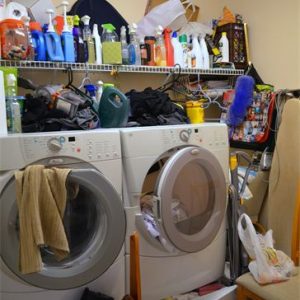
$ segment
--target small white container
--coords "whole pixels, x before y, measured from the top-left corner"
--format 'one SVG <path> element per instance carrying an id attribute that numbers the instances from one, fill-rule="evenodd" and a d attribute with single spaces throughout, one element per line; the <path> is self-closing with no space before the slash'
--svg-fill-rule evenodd
<path id="1" fill-rule="evenodd" d="M 229 62 L 229 43 L 226 32 L 222 32 L 222 36 L 220 40 L 219 41 L 219 45 L 220 51 L 222 55 L 222 59 L 221 62 Z"/>
<path id="2" fill-rule="evenodd" d="M 102 45 L 100 36 L 98 30 L 98 26 L 99 25 L 95 24 L 93 26 L 93 31 L 92 35 L 94 40 L 95 48 L 95 62 L 97 65 L 101 65 L 102 63 Z"/>
<path id="3" fill-rule="evenodd" d="M 205 69 L 209 69 L 210 67 L 210 63 L 209 54 L 206 42 L 204 37 L 200 37 L 200 44 L 201 50 L 203 57 L 203 68 Z"/>

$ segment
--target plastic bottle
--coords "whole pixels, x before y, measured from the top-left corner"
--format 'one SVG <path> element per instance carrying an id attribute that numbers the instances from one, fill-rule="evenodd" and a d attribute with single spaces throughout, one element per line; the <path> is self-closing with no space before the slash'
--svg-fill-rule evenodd
<path id="1" fill-rule="evenodd" d="M 35 60 L 38 61 L 46 61 L 46 46 L 44 36 L 40 23 L 36 22 L 30 22 L 30 28 L 32 39 L 35 55 Z"/>
<path id="2" fill-rule="evenodd" d="M 196 35 L 193 35 L 192 46 L 192 52 L 195 57 L 196 61 L 195 63 L 195 67 L 198 68 L 202 69 L 204 68 L 203 57 L 203 56 L 200 45 L 198 41 L 198 39 Z"/>
<path id="3" fill-rule="evenodd" d="M 81 18 L 81 19 L 84 24 L 83 33 L 83 39 L 86 45 L 87 49 L 87 59 L 88 63 L 93 64 L 94 64 L 96 59 L 95 52 L 95 46 L 91 31 L 89 26 L 90 18 L 90 17 L 86 15 Z"/>
<path id="4" fill-rule="evenodd" d="M 144 40 L 147 47 L 149 57 L 147 65 L 151 66 L 155 66 L 155 46 L 156 38 L 153 36 L 145 36 Z"/>
<path id="5" fill-rule="evenodd" d="M 116 28 L 111 24 L 109 23 L 105 23 L 107 24 L 102 24 L 101 27 L 103 28 L 102 37 L 102 43 L 107 42 L 117 42 L 119 39 L 117 33 L 115 31 Z"/>
<path id="6" fill-rule="evenodd" d="M 166 52 L 165 43 L 162 34 L 163 30 L 162 26 L 158 26 L 156 30 L 156 35 L 155 54 L 155 64 L 158 66 L 166 66 Z"/>
<path id="7" fill-rule="evenodd" d="M 21 109 L 17 99 L 16 91 L 15 86 L 16 88 L 16 78 L 14 74 L 8 74 L 6 78 L 7 86 L 7 92 L 6 90 L 7 95 L 6 99 L 7 115 L 7 123 L 8 131 L 12 133 L 20 133 L 22 132 L 21 119 Z"/>
<path id="8" fill-rule="evenodd" d="M 210 67 L 209 53 L 208 50 L 206 42 L 204 37 L 200 36 L 200 45 L 201 51 L 203 58 L 203 68 L 205 69 L 209 69 Z"/>
<path id="9" fill-rule="evenodd" d="M 144 41 L 144 39 L 141 39 L 140 42 L 141 61 L 141 64 L 144 65 L 148 65 L 148 61 L 149 63 L 151 52 L 150 54 L 150 49 L 149 45 L 147 45 Z"/>
<path id="10" fill-rule="evenodd" d="M 64 24 L 61 36 L 62 46 L 64 54 L 64 61 L 69 62 L 75 62 L 75 55 L 74 38 L 68 25 L 67 18 L 67 6 L 70 4 L 66 1 L 63 1 L 61 5 L 63 7 L 64 23 Z"/>
<path id="11" fill-rule="evenodd" d="M 85 57 L 86 50 L 85 47 L 86 47 L 84 42 L 83 39 L 81 30 L 79 26 L 79 23 L 80 19 L 78 15 L 75 15 L 73 18 L 73 25 L 74 23 L 73 31 L 74 43 L 75 57 L 75 61 L 81 63 L 86 62 Z"/>
<path id="12" fill-rule="evenodd" d="M 99 107 L 103 91 L 103 83 L 101 80 L 96 83 L 97 88 L 96 97 L 96 102 L 98 106 Z"/>
<path id="13" fill-rule="evenodd" d="M 102 64 L 102 48 L 101 39 L 98 30 L 98 26 L 99 25 L 95 24 L 93 26 L 93 36 L 95 47 L 95 56 L 96 58 L 95 63 L 98 65 Z"/>
<path id="14" fill-rule="evenodd" d="M 164 31 L 164 35 L 166 51 L 166 58 L 167 66 L 173 67 L 174 65 L 174 50 L 173 46 L 171 42 L 171 38 L 170 35 L 172 31 L 170 28 L 166 28 Z"/>
<path id="15" fill-rule="evenodd" d="M 49 23 L 47 31 L 45 35 L 46 46 L 48 59 L 51 61 L 64 61 L 64 56 L 60 38 L 58 34 L 55 31 L 52 22 L 52 17 L 54 13 L 53 9 L 49 9 L 45 12 L 49 15 Z"/>
<path id="16" fill-rule="evenodd" d="M 126 32 L 126 28 L 127 27 L 123 26 L 121 27 L 120 42 L 121 40 L 122 57 L 122 64 L 124 65 L 128 65 L 129 63 L 129 54 L 127 40 Z"/>
<path id="17" fill-rule="evenodd" d="M 183 68 L 187 68 L 188 66 L 188 53 L 189 51 L 187 41 L 187 35 L 185 34 L 179 36 L 179 41 L 182 46 L 183 52 Z"/>
<path id="18" fill-rule="evenodd" d="M 184 67 L 183 54 L 183 49 L 182 45 L 179 41 L 177 36 L 177 32 L 175 30 L 172 35 L 172 39 L 171 40 L 174 50 L 174 62 L 175 66 L 177 63 L 182 68 Z"/>
<path id="19" fill-rule="evenodd" d="M 132 65 L 141 65 L 141 58 L 140 45 L 136 34 L 137 26 L 134 22 L 129 28 L 130 42 L 128 47 L 129 55 L 129 64 Z"/>
<path id="20" fill-rule="evenodd" d="M 92 103 L 94 109 L 96 110 L 94 111 L 98 111 L 99 107 L 99 103 L 97 103 L 96 90 L 97 92 L 97 86 L 96 86 L 92 84 L 87 84 L 89 85 L 85 85 L 84 87 L 86 91 L 86 93 L 90 96 L 93 101 L 93 105 Z"/>
<path id="21" fill-rule="evenodd" d="M 35 59 L 35 57 L 34 46 L 33 41 L 30 29 L 30 18 L 28 16 L 24 16 L 22 19 L 24 23 L 25 28 L 27 33 L 28 41 L 27 58 L 27 60 L 32 61 L 36 60 Z"/>
<path id="22" fill-rule="evenodd" d="M 219 46 L 222 56 L 221 62 L 229 62 L 229 42 L 227 37 L 227 33 L 226 32 L 222 32 L 222 36 L 220 40 L 219 41 Z"/>

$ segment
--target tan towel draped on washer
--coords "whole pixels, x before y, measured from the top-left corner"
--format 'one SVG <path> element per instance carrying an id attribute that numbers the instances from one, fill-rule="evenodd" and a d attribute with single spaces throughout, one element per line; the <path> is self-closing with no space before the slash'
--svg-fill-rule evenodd
<path id="1" fill-rule="evenodd" d="M 24 274 L 42 271 L 42 261 L 39 247 L 47 245 L 53 252 L 58 262 L 68 256 L 69 252 L 69 247 L 63 223 L 63 219 L 66 203 L 67 193 L 65 183 L 71 169 L 46 168 L 42 165 L 35 165 L 27 167 L 24 171 L 17 171 L 15 174 L 17 199 L 19 215 L 19 238 L 20 242 L 19 257 L 19 262 L 20 272 Z"/>

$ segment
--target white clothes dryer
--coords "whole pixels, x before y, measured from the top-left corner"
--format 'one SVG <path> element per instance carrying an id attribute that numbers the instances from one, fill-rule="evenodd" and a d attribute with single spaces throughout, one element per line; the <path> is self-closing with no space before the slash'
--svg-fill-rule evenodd
<path id="1" fill-rule="evenodd" d="M 0 280 L 1 300 L 71 300 L 80 299 L 85 286 L 92 290 L 101 292 L 120 300 L 125 295 L 125 267 L 124 246 L 126 227 L 126 221 L 122 198 L 122 173 L 120 135 L 118 130 L 99 130 L 84 132 L 63 132 L 13 135 L 0 138 L 0 211 L 1 215 L 0 248 L 1 253 Z M 63 219 L 70 249 L 70 256 L 61 262 L 56 261 L 50 248 L 46 247 L 41 249 L 43 267 L 42 272 L 24 275 L 19 272 L 18 263 L 19 259 L 18 218 L 18 210 L 16 200 L 14 171 L 23 169 L 32 164 L 41 164 L 47 167 L 71 168 L 66 185 L 76 183 L 79 188 L 76 198 L 67 200 L 67 205 Z"/>
<path id="2" fill-rule="evenodd" d="M 224 269 L 226 241 L 225 216 L 227 197 L 229 147 L 228 142 L 227 127 L 222 124 L 207 123 L 207 124 L 149 127 L 121 129 L 122 156 L 124 177 L 123 188 L 123 198 L 127 217 L 126 262 L 129 271 L 129 236 L 136 230 L 140 236 L 140 259 L 142 296 L 143 300 L 161 299 L 168 296 L 187 292 L 216 280 L 222 276 Z M 127 279 L 127 289 L 129 284 Z"/>

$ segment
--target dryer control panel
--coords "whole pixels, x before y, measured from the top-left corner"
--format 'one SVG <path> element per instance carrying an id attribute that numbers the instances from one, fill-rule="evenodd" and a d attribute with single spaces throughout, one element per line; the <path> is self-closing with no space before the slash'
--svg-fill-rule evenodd
<path id="1" fill-rule="evenodd" d="M 40 134 L 34 134 L 10 136 L 0 140 L 1 146 L 1 150 L 0 169 L 4 170 L 13 169 L 17 166 L 31 163 L 44 158 L 64 156 L 76 158 L 89 162 L 96 161 L 119 159 L 121 158 L 121 151 L 119 133 L 118 131 L 108 131 L 78 132 L 60 132 Z M 11 160 L 9 158 L 13 156 Z"/>

